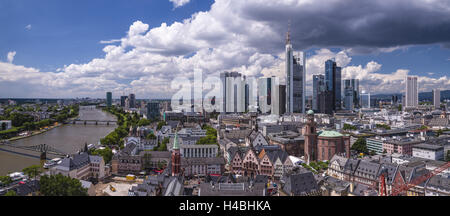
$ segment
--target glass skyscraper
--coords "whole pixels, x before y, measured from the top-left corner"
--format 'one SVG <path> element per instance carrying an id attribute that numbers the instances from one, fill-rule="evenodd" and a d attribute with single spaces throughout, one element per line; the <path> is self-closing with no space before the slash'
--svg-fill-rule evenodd
<path id="1" fill-rule="evenodd" d="M 312 109 L 316 112 L 318 112 L 320 108 L 319 99 L 319 93 L 325 91 L 325 84 L 324 75 L 313 75 L 313 87 L 312 104 Z"/>
<path id="2" fill-rule="evenodd" d="M 112 105 L 112 93 L 111 92 L 107 92 L 106 95 L 106 103 L 107 107 L 111 107 Z"/>
<path id="3" fill-rule="evenodd" d="M 299 54 L 294 56 L 292 45 L 290 39 L 290 34 L 288 31 L 286 41 L 286 113 L 305 113 L 305 92 L 306 62 L 306 57 L 305 53 Z"/>
<path id="4" fill-rule="evenodd" d="M 328 103 L 332 106 L 332 110 L 339 110 L 341 107 L 341 101 L 342 95 L 341 97 L 342 92 L 341 87 L 341 67 L 337 67 L 336 63 L 335 61 L 330 59 L 325 62 L 325 82 L 326 90 L 332 92 L 332 100 L 326 102 Z"/>
<path id="5" fill-rule="evenodd" d="M 359 89 L 359 80 L 357 79 L 350 79 L 348 80 L 344 80 L 344 106 L 346 110 L 352 110 L 359 107 L 359 102 L 360 98 Z"/>

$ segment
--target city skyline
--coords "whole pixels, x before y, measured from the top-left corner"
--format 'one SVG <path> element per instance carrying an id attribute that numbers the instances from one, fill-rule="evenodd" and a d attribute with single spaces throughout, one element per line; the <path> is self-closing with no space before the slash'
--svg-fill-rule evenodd
<path id="1" fill-rule="evenodd" d="M 352 10 L 348 17 L 344 17 L 343 5 L 360 5 L 358 1 L 323 2 L 319 1 L 308 4 L 302 1 L 290 2 L 279 1 L 266 3 L 249 1 L 236 3 L 227 0 L 207 1 L 192 0 L 188 1 L 159 1 L 155 3 L 129 6 L 132 10 L 121 13 L 112 21 L 103 19 L 118 12 L 119 3 L 114 3 L 111 10 L 102 10 L 101 15 L 95 14 L 95 10 L 81 2 L 73 5 L 74 10 L 86 15 L 86 19 L 79 19 L 75 13 L 61 14 L 55 12 L 68 5 L 48 0 L 50 13 L 40 17 L 34 12 L 18 19 L 13 18 L 29 11 L 35 3 L 24 1 L 5 1 L 0 10 L 6 10 L 5 15 L 11 17 L 11 22 L 0 21 L 0 26 L 8 30 L 0 39 L 0 98 L 49 97 L 53 98 L 104 97 L 105 92 L 112 92 L 114 99 L 124 92 L 137 94 L 140 98 L 169 98 L 177 90 L 170 89 L 170 80 L 181 75 L 191 75 L 195 67 L 202 69 L 206 75 L 217 75 L 224 71 L 236 71 L 246 76 L 265 77 L 278 76 L 284 84 L 284 39 L 288 24 L 291 19 L 291 36 L 294 52 L 305 51 L 307 56 L 306 95 L 312 96 L 312 76 L 325 73 L 325 60 L 335 58 L 338 67 L 342 67 L 342 79 L 360 79 L 360 88 L 372 94 L 404 92 L 404 80 L 407 75 L 418 76 L 418 92 L 429 92 L 436 87 L 442 90 L 450 89 L 450 79 L 447 75 L 450 67 L 450 32 L 444 28 L 448 23 L 450 4 L 444 3 L 413 1 L 413 3 L 398 1 L 394 4 L 378 1 L 369 4 L 379 15 L 362 10 Z M 321 20 L 317 16 L 325 16 L 324 12 L 333 14 L 335 20 Z M 407 25 L 397 16 L 398 11 L 404 17 L 409 17 Z M 427 29 L 423 29 L 422 20 L 428 20 Z M 158 20 L 146 13 L 157 13 Z M 419 11 L 422 16 L 415 18 L 413 13 Z M 55 15 L 59 18 L 58 22 L 50 21 Z M 98 31 L 92 27 L 104 24 Z M 346 25 L 333 26 L 336 21 Z M 431 12 L 442 16 L 440 20 Z M 178 40 L 180 34 L 186 40 Z M 270 18 L 279 15 L 279 19 Z M 421 33 L 422 37 L 413 36 Z M 401 37 L 391 35 L 406 35 Z"/>

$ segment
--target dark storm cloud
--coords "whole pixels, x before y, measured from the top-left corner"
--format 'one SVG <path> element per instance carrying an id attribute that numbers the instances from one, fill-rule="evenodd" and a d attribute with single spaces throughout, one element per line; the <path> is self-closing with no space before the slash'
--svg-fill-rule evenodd
<path id="1" fill-rule="evenodd" d="M 359 0 L 325 1 L 318 0 L 302 5 L 294 5 L 280 4 L 276 6 L 262 4 L 252 5 L 248 4 L 241 8 L 241 13 L 248 19 L 268 22 L 277 32 L 286 32 L 288 27 L 288 20 L 291 20 L 291 32 L 293 44 L 302 49 L 313 47 L 355 47 L 382 48 L 407 45 L 430 44 L 441 44 L 447 47 L 450 42 L 450 1 L 426 1 L 408 0 L 393 1 L 381 0 L 365 1 Z M 273 38 L 273 49 L 285 41 L 280 38 Z"/>

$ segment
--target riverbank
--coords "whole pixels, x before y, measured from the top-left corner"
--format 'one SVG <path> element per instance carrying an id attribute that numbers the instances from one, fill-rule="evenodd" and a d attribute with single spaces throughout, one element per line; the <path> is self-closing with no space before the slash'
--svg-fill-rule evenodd
<path id="1" fill-rule="evenodd" d="M 46 130 L 38 130 L 29 136 L 17 137 L 10 143 L 19 146 L 33 146 L 41 144 L 45 144 L 51 147 L 70 154 L 75 153 L 81 149 L 84 148 L 85 144 L 98 143 L 99 140 L 114 130 L 117 125 L 94 125 L 72 124 L 58 124 L 57 126 L 53 125 Z M 0 147 L 8 151 L 0 151 L 0 175 L 5 175 L 10 172 L 14 172 L 19 171 L 26 167 L 40 163 L 39 157 L 39 153 L 23 149 L 13 149 L 9 147 Z M 104 113 L 100 110 L 79 111 L 85 115 L 90 114 L 89 118 L 103 120 L 105 119 Z M 114 116 L 108 114 L 111 119 L 115 119 Z M 54 155 L 49 155 L 50 160 Z"/>
<path id="2" fill-rule="evenodd" d="M 22 136 L 18 136 L 7 139 L 8 140 L 5 140 L 10 142 L 22 139 L 31 137 L 37 135 L 42 134 L 51 130 L 64 124 L 58 124 L 56 125 L 50 126 L 46 129 L 32 131 L 31 134 L 32 135 Z"/>

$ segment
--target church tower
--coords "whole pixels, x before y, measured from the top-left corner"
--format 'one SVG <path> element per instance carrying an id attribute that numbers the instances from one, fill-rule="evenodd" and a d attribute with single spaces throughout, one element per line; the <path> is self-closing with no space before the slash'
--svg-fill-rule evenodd
<path id="1" fill-rule="evenodd" d="M 180 173 L 181 159 L 180 150 L 178 142 L 178 137 L 176 132 L 174 139 L 174 141 L 172 151 L 172 156 L 171 161 L 172 167 L 172 176 L 178 176 Z"/>
<path id="2" fill-rule="evenodd" d="M 303 135 L 305 140 L 304 143 L 304 156 L 305 162 L 310 163 L 308 162 L 317 160 L 317 136 L 316 126 L 314 120 L 314 112 L 310 109 L 307 113 L 307 122 L 305 126 L 303 128 Z"/>

